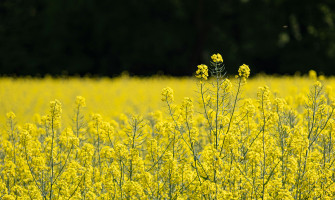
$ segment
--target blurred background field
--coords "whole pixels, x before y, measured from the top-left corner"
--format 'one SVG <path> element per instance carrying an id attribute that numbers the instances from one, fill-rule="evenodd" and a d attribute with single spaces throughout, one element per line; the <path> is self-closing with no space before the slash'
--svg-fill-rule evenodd
<path id="1" fill-rule="evenodd" d="M 167 87 L 171 87 L 174 91 L 176 104 L 180 104 L 184 97 L 190 97 L 196 102 L 200 102 L 198 82 L 194 77 L 184 77 L 178 78 L 162 76 L 157 76 L 149 78 L 130 77 L 126 75 L 116 78 L 56 78 L 48 77 L 43 79 L 37 78 L 11 78 L 9 77 L 0 79 L 0 124 L 5 125 L 6 113 L 12 110 L 17 116 L 17 121 L 21 123 L 33 122 L 35 112 L 41 115 L 47 114 L 50 100 L 59 99 L 63 105 L 63 119 L 65 127 L 71 121 L 69 117 L 73 115 L 76 96 L 82 96 L 86 98 L 87 104 L 85 111 L 87 119 L 93 113 L 100 113 L 106 119 L 118 119 L 121 113 L 127 115 L 136 114 L 140 114 L 145 116 L 152 112 L 159 110 L 164 111 L 163 106 L 166 106 L 161 100 L 161 89 Z M 265 85 L 269 86 L 275 97 L 285 98 L 288 104 L 294 108 L 298 105 L 302 105 L 302 97 L 306 96 L 311 86 L 315 81 L 316 77 L 306 75 L 302 76 L 274 76 L 258 75 L 248 80 L 242 91 L 242 98 L 256 98 L 258 88 Z M 335 78 L 332 77 L 326 78 L 321 75 L 318 79 L 325 85 L 325 91 L 328 93 L 331 87 L 335 88 Z M 235 77 L 230 77 L 232 83 L 236 85 Z"/>

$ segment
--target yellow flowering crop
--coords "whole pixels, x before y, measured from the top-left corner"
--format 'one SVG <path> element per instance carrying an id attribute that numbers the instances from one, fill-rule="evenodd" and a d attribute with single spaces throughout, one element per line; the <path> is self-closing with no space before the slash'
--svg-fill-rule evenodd
<path id="1" fill-rule="evenodd" d="M 214 63 L 218 63 L 223 62 L 222 56 L 218 53 L 217 54 L 213 54 L 211 57 L 211 58 Z"/>
<path id="2" fill-rule="evenodd" d="M 245 78 L 245 79 L 249 77 L 250 73 L 250 70 L 248 65 L 244 64 L 243 65 L 239 67 L 238 74 L 239 77 Z"/>
<path id="3" fill-rule="evenodd" d="M 202 64 L 200 65 L 198 65 L 198 70 L 196 72 L 196 77 L 202 79 L 207 80 L 208 76 L 208 67 L 206 65 Z"/>
<path id="4" fill-rule="evenodd" d="M 246 80 L 251 75 L 249 66 L 243 65 L 236 69 L 236 80 L 224 74 L 221 54 L 213 54 L 211 65 L 199 65 L 196 70 L 196 77 L 201 79 L 200 83 L 194 78 L 173 78 L 169 77 L 133 78 L 125 76 L 113 79 L 71 78 L 67 79 L 47 78 L 43 79 L 23 78 L 0 78 L 1 111 L 0 116 L 0 199 L 164 199 L 335 199 L 335 147 L 334 91 L 335 79 L 331 77 L 319 77 L 313 70 L 306 76 L 286 76 L 278 77 L 259 75 Z"/>

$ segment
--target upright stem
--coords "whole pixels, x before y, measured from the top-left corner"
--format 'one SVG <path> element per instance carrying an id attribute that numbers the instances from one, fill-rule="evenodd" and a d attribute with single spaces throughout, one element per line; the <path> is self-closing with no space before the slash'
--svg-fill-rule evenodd
<path id="1" fill-rule="evenodd" d="M 54 168 L 53 155 L 53 151 L 54 135 L 54 116 L 52 116 L 51 121 L 52 136 L 51 147 L 50 160 L 51 158 L 51 170 L 50 185 L 50 200 L 52 199 L 53 185 Z M 52 115 L 54 114 L 55 108 L 54 109 Z"/>
<path id="2" fill-rule="evenodd" d="M 99 173 L 101 177 L 101 172 L 102 174 L 101 169 L 101 165 L 100 150 L 100 139 L 99 128 L 99 124 L 97 121 L 97 127 L 98 141 L 98 151 L 97 149 L 98 153 L 98 160 L 99 164 L 98 162 L 99 166 L 99 169 L 100 173 Z"/>
<path id="3" fill-rule="evenodd" d="M 232 119 L 235 112 L 236 107 L 237 103 L 238 95 L 240 92 L 242 82 L 242 78 L 239 78 L 238 88 L 235 96 L 234 101 L 232 113 L 230 117 L 230 118 L 227 130 L 225 134 L 225 136 L 228 134 L 232 123 Z M 220 156 L 221 156 L 223 148 L 224 142 L 224 140 L 223 140 L 221 145 L 220 152 Z"/>
<path id="4" fill-rule="evenodd" d="M 80 105 L 78 105 L 76 116 L 76 135 L 79 139 L 79 117 L 80 109 Z"/>

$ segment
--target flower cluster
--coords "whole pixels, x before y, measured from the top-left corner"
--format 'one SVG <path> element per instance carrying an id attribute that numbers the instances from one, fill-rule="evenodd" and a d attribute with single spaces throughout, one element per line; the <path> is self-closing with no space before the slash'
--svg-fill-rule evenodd
<path id="1" fill-rule="evenodd" d="M 202 79 L 207 80 L 208 78 L 208 67 L 206 65 L 202 64 L 197 66 L 199 67 L 198 68 L 196 72 L 196 77 Z"/>
<path id="2" fill-rule="evenodd" d="M 174 100 L 173 91 L 174 90 L 169 87 L 167 87 L 163 89 L 161 95 L 162 93 L 162 100 L 161 98 L 162 101 L 173 102 Z"/>
<path id="3" fill-rule="evenodd" d="M 223 61 L 222 57 L 218 52 L 217 54 L 213 54 L 211 57 L 211 58 L 214 63 L 222 63 Z"/>
<path id="4" fill-rule="evenodd" d="M 77 96 L 76 98 L 76 102 L 75 102 L 77 106 L 82 107 L 86 107 L 86 103 L 85 98 L 81 96 Z"/>
<path id="5" fill-rule="evenodd" d="M 240 77 L 244 80 L 245 80 L 249 77 L 250 73 L 250 70 L 248 65 L 243 64 L 243 65 L 240 66 L 238 72 L 238 76 L 236 77 Z"/>

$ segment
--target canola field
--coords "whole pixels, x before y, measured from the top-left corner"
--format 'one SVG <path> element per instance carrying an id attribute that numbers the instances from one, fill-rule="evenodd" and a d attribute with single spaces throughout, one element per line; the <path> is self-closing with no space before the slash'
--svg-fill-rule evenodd
<path id="1" fill-rule="evenodd" d="M 335 99 L 335 78 L 319 76 L 313 71 L 303 76 L 273 76 L 257 75 L 249 78 L 251 67 L 244 65 L 236 68 L 236 76 L 225 77 L 220 54 L 214 54 L 210 65 L 200 65 L 194 69 L 195 77 L 176 78 L 170 77 L 160 77 L 142 78 L 123 76 L 111 79 L 107 78 L 0 78 L 0 200 L 32 199 L 184 199 L 335 199 L 335 121 L 334 117 Z"/>

